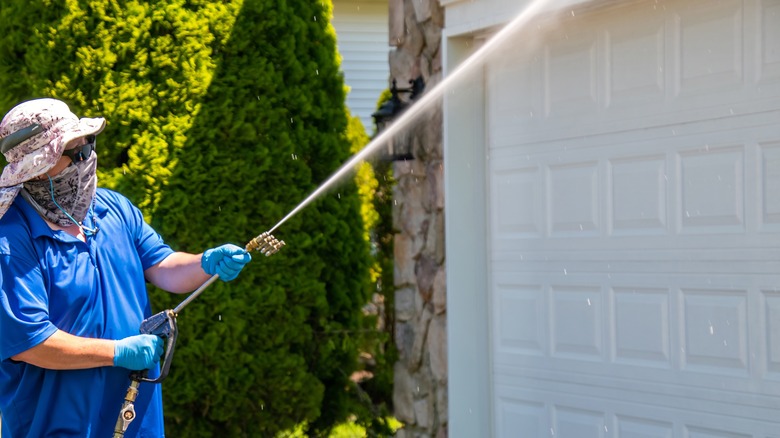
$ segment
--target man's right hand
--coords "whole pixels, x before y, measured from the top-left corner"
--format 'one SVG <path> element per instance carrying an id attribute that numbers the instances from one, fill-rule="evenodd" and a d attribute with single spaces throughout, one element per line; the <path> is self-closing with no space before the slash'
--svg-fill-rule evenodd
<path id="1" fill-rule="evenodd" d="M 138 371 L 152 368 L 153 365 L 158 362 L 163 352 L 163 339 L 155 335 L 141 334 L 114 341 L 114 366 L 125 368 Z"/>

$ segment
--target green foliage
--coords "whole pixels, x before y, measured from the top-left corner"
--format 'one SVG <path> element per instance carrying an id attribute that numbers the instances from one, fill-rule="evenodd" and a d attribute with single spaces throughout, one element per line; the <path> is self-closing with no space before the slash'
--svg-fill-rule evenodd
<path id="1" fill-rule="evenodd" d="M 3 0 L 0 17 L 0 109 L 4 112 L 21 100 L 44 96 L 62 98 L 81 116 L 105 116 L 110 124 L 98 140 L 100 185 L 118 190 L 136 202 L 153 225 L 175 249 L 194 252 L 228 241 L 241 244 L 277 223 L 349 157 L 351 145 L 365 139 L 348 129 L 343 81 L 338 64 L 330 1 L 290 0 L 159 0 L 155 2 L 103 0 Z M 237 280 L 213 285 L 179 316 L 180 337 L 171 373 L 164 385 L 167 433 L 172 436 L 272 436 L 305 423 L 310 434 L 319 436 L 347 417 L 362 404 L 349 377 L 358 367 L 358 349 L 366 346 L 365 320 L 360 311 L 371 295 L 369 272 L 371 262 L 363 220 L 376 220 L 364 206 L 369 187 L 362 194 L 347 180 L 284 223 L 274 234 L 288 244 L 279 254 L 267 259 L 258 254 Z M 174 307 L 182 298 L 154 290 L 155 309 Z M 370 175 L 362 183 L 372 184 Z"/>

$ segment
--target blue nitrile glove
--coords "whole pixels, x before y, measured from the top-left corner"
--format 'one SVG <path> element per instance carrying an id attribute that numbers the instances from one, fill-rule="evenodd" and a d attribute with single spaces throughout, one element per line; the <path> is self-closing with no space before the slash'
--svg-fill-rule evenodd
<path id="1" fill-rule="evenodd" d="M 146 334 L 141 334 L 115 341 L 114 360 L 114 366 L 138 371 L 152 368 L 153 365 L 158 362 L 163 352 L 163 340 L 159 336 Z"/>
<path id="2" fill-rule="evenodd" d="M 221 246 L 207 250 L 202 255 L 201 265 L 204 271 L 210 275 L 218 274 L 223 281 L 229 281 L 235 279 L 244 266 L 251 260 L 251 255 L 244 249 L 232 244 L 226 244 Z"/>

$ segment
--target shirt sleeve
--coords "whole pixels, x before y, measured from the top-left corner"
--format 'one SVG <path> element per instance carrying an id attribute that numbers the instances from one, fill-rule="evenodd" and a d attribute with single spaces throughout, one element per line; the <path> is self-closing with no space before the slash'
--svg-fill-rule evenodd
<path id="1" fill-rule="evenodd" d="M 140 210 L 131 203 L 125 198 L 122 199 L 126 202 L 125 209 L 129 217 L 127 218 L 128 222 L 132 227 L 132 233 L 137 252 L 142 264 L 142 268 L 144 271 L 160 262 L 174 252 L 164 241 L 160 235 L 148 224 L 146 223 Z"/>
<path id="2" fill-rule="evenodd" d="M 5 360 L 15 355 L 25 351 L 41 343 L 58 330 L 49 320 L 48 305 L 48 297 L 42 274 L 37 264 L 25 258 L 4 254 L 0 258 L 0 283 L 3 287 L 0 291 L 0 345 L 0 359 Z"/>

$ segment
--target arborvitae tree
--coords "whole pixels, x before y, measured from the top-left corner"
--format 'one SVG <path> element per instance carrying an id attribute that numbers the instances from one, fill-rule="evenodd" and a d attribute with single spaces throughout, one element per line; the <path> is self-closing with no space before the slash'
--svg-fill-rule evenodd
<path id="1" fill-rule="evenodd" d="M 162 0 L 154 1 L 78 0 L 2 0 L 0 11 L 0 112 L 27 98 L 47 96 L 63 99 L 81 116 L 105 116 L 110 124 L 98 140 L 100 186 L 119 190 L 140 205 L 146 217 L 176 250 L 196 252 L 227 241 L 242 244 L 276 224 L 348 158 L 347 118 L 329 0 Z M 347 179 L 279 227 L 274 234 L 288 244 L 279 254 L 267 259 L 258 254 L 237 280 L 224 284 L 218 281 L 179 315 L 179 339 L 171 373 L 164 385 L 167 431 L 170 436 L 270 436 L 303 423 L 316 436 L 355 410 L 355 398 L 349 378 L 357 366 L 362 306 L 368 299 L 369 258 L 360 213 L 360 200 L 354 184 Z M 157 311 L 175 306 L 183 297 L 152 291 Z M 105 403 L 121 403 L 122 393 Z"/>

